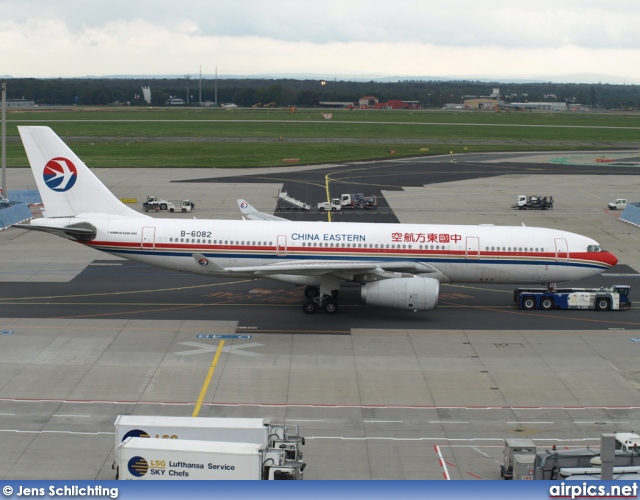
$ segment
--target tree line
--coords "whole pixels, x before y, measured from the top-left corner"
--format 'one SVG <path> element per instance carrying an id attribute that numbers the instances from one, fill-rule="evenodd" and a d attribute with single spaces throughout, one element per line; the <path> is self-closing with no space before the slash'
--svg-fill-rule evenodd
<path id="1" fill-rule="evenodd" d="M 499 88 L 502 99 L 508 102 L 561 102 L 587 104 L 595 107 L 609 109 L 637 110 L 640 104 L 640 85 L 545 83 L 517 83 L 470 81 L 408 80 L 393 82 L 327 80 L 261 79 L 218 79 L 217 83 L 211 79 L 166 78 L 162 79 L 121 78 L 38 79 L 30 78 L 7 79 L 7 98 L 33 100 L 38 105 L 95 105 L 128 104 L 134 106 L 145 106 L 141 87 L 150 86 L 153 106 L 162 106 L 172 97 L 182 98 L 188 106 L 208 101 L 222 103 L 233 103 L 239 106 L 251 106 L 257 103 L 274 103 L 279 106 L 319 106 L 321 102 L 357 102 L 361 96 L 375 96 L 381 103 L 391 99 L 420 102 L 423 107 L 440 107 L 447 103 L 460 103 L 469 96 L 488 97 L 494 88 Z"/>

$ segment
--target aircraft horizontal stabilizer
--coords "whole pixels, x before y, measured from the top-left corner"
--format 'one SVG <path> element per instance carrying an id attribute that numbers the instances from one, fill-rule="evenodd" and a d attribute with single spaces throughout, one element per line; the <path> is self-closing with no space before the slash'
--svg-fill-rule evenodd
<path id="1" fill-rule="evenodd" d="M 23 229 L 45 232 L 69 239 L 83 240 L 83 241 L 95 239 L 97 229 L 89 224 L 64 226 L 62 227 L 42 226 L 25 224 L 14 224 L 12 227 Z"/>

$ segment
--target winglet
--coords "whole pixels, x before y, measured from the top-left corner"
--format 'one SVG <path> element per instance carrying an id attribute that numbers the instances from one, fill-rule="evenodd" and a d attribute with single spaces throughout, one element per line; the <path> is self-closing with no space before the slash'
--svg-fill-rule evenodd
<path id="1" fill-rule="evenodd" d="M 252 220 L 284 221 L 290 221 L 287 219 L 283 218 L 261 212 L 256 209 L 245 200 L 243 199 L 236 199 L 240 210 L 243 215 Z"/>

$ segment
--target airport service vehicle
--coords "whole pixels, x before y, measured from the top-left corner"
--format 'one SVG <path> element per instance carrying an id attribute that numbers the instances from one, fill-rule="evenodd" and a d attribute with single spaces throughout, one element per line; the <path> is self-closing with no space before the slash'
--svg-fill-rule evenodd
<path id="1" fill-rule="evenodd" d="M 169 206 L 169 201 L 158 198 L 154 196 L 148 196 L 146 201 L 144 202 L 142 207 L 144 211 L 155 210 L 167 210 Z"/>
<path id="2" fill-rule="evenodd" d="M 152 218 L 125 205 L 104 185 L 48 126 L 20 126 L 19 130 L 45 209 L 45 216 L 12 227 L 48 232 L 98 250 L 157 267 L 213 277 L 267 279 L 305 286 L 303 310 L 307 315 L 323 310 L 330 314 L 338 312 L 338 296 L 342 283 L 360 284 L 361 299 L 369 305 L 415 311 L 431 310 L 437 307 L 440 283 L 540 284 L 576 280 L 596 275 L 614 266 L 618 259 L 591 238 L 566 231 L 537 227 L 480 225 L 324 222 L 294 221 L 257 211 L 244 200 L 238 200 L 242 216 L 250 220 L 224 220 Z"/>
<path id="3" fill-rule="evenodd" d="M 278 211 L 282 210 L 281 202 L 285 202 L 290 208 L 297 210 L 301 210 L 305 211 L 310 209 L 312 206 L 304 202 L 288 195 L 288 193 L 284 191 L 278 191 L 278 195 L 277 197 L 278 201 L 277 208 Z"/>
<path id="4" fill-rule="evenodd" d="M 302 479 L 305 465 L 298 462 L 287 462 L 283 450 L 269 449 L 263 444 L 189 440 L 183 439 L 151 439 L 136 437 L 129 437 L 116 448 L 117 479 L 124 480 L 295 480 Z"/>
<path id="5" fill-rule="evenodd" d="M 536 446 L 532 440 L 527 438 L 506 438 L 503 450 L 503 464 L 500 464 L 500 469 L 501 477 L 507 480 L 512 479 L 533 480 L 536 451 Z"/>
<path id="6" fill-rule="evenodd" d="M 184 200 L 180 201 L 170 201 L 168 206 L 169 208 L 169 212 L 175 212 L 179 211 L 183 213 L 187 212 L 191 212 L 196 205 L 189 200 Z"/>
<path id="7" fill-rule="evenodd" d="M 516 204 L 512 207 L 522 210 L 545 210 L 553 208 L 554 201 L 552 196 L 534 196 L 518 195 L 517 197 Z"/>
<path id="8" fill-rule="evenodd" d="M 635 454 L 640 454 L 640 436 L 633 432 L 614 432 L 615 446 L 615 450 L 627 451 L 632 452 Z"/>
<path id="9" fill-rule="evenodd" d="M 617 199 L 607 204 L 608 208 L 612 210 L 624 209 L 627 205 L 627 200 L 625 199 Z"/>
<path id="10" fill-rule="evenodd" d="M 363 208 L 363 201 L 366 196 L 362 193 L 355 193 L 353 194 L 341 194 L 340 201 L 342 208 L 347 209 Z"/>
<path id="11" fill-rule="evenodd" d="M 352 208 L 360 208 L 360 203 L 365 194 L 361 193 L 356 193 L 354 194 L 341 194 L 340 198 L 340 202 L 343 208 L 347 209 Z"/>
<path id="12" fill-rule="evenodd" d="M 586 288 L 545 289 L 537 288 L 528 289 L 520 288 L 514 290 L 514 300 L 520 309 L 541 309 L 545 310 L 558 309 L 593 309 L 601 311 L 616 310 L 628 310 L 632 305 L 629 297 L 630 285 L 616 285 L 611 287 L 594 288 L 590 289 Z"/>
<path id="13" fill-rule="evenodd" d="M 325 202 L 319 202 L 317 205 L 317 209 L 320 211 L 334 211 L 341 210 L 342 206 L 339 198 L 332 198 L 331 201 Z"/>
<path id="14" fill-rule="evenodd" d="M 377 206 L 377 200 L 376 196 L 364 196 L 361 203 L 362 208 L 367 209 L 375 209 Z"/>
<path id="15" fill-rule="evenodd" d="M 305 444 L 305 438 L 298 436 L 298 426 L 274 423 L 269 418 L 221 418 L 125 415 L 118 415 L 114 423 L 115 429 L 115 442 L 116 448 L 129 437 L 176 439 L 264 444 L 269 448 L 276 448 L 285 452 L 285 458 L 289 461 L 299 461 L 303 458 L 300 446 Z"/>

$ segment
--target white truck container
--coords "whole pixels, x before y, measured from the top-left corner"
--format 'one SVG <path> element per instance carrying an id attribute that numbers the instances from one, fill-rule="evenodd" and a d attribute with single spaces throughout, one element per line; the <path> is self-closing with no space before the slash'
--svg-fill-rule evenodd
<path id="1" fill-rule="evenodd" d="M 297 462 L 286 462 L 283 450 L 270 449 L 260 444 L 207 441 L 198 441 L 182 439 L 149 439 L 129 436 L 116 450 L 116 461 L 119 473 L 116 479 L 125 480 L 301 480 L 304 464 Z"/>
<path id="2" fill-rule="evenodd" d="M 273 423 L 269 418 L 223 418 L 156 416 L 124 415 L 118 415 L 114 423 L 115 429 L 115 443 L 116 449 L 127 437 L 134 437 L 195 440 L 262 444 L 270 448 L 277 448 L 285 451 L 285 456 L 288 461 L 300 461 L 302 457 L 302 452 L 299 447 L 305 443 L 304 438 L 298 435 L 298 426 Z"/>
<path id="3" fill-rule="evenodd" d="M 536 452 L 536 446 L 532 440 L 527 438 L 506 438 L 503 450 L 503 464 L 500 465 L 501 475 L 504 479 L 513 479 L 518 475 L 517 479 L 533 479 L 533 464 Z"/>

